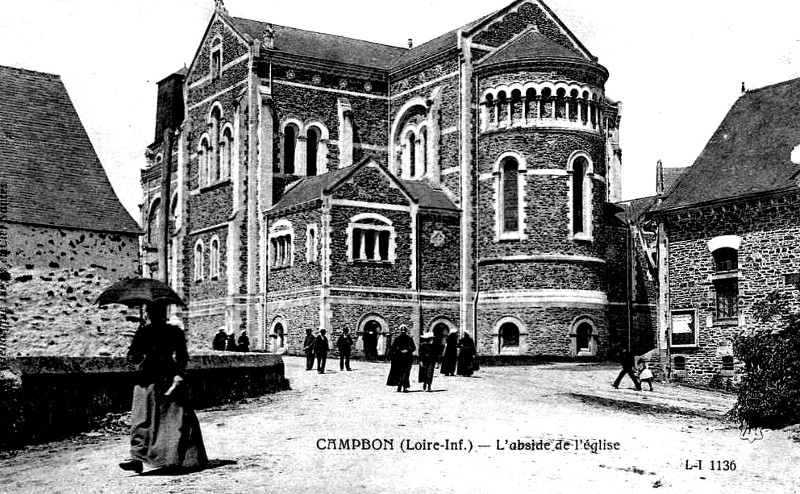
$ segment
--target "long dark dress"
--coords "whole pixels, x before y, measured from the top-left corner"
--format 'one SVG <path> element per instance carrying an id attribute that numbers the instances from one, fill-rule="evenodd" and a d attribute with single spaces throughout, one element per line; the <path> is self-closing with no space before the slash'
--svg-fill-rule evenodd
<path id="1" fill-rule="evenodd" d="M 460 341 L 460 350 L 458 356 L 457 370 L 456 373 L 461 376 L 471 376 L 474 370 L 475 348 L 474 341 L 466 332 Z"/>
<path id="2" fill-rule="evenodd" d="M 175 375 L 184 377 L 188 356 L 184 333 L 180 328 L 164 323 L 157 323 L 141 327 L 135 334 L 128 353 L 128 360 L 139 368 L 134 389 L 131 417 L 131 457 L 156 467 L 178 466 L 188 468 L 203 468 L 208 462 L 197 417 L 188 402 L 188 391 L 185 382 L 168 396 L 164 393 L 172 386 Z"/>
<path id="3" fill-rule="evenodd" d="M 406 334 L 401 334 L 394 341 L 391 348 L 391 365 L 389 375 L 387 381 L 387 386 L 397 386 L 407 390 L 410 386 L 410 373 L 413 362 L 413 353 L 417 348 L 412 338 Z"/>
<path id="4" fill-rule="evenodd" d="M 418 381 L 430 386 L 433 380 L 435 367 L 441 352 L 441 346 L 432 342 L 427 341 L 420 344 L 419 351 L 419 370 Z"/>
<path id="5" fill-rule="evenodd" d="M 444 355 L 441 364 L 441 373 L 447 375 L 452 375 L 455 373 L 458 354 L 458 336 L 456 332 L 453 332 L 448 335 Z"/>

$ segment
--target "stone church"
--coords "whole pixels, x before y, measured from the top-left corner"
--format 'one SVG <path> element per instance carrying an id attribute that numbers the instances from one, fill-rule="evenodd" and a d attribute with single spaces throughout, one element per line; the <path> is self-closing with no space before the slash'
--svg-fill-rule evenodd
<path id="1" fill-rule="evenodd" d="M 654 282 L 632 240 L 633 229 L 613 203 L 620 200 L 619 103 L 606 96 L 604 86 L 610 73 L 545 4 L 538 0 L 517 0 L 500 10 L 418 46 L 397 47 L 235 17 L 219 1 L 188 67 L 159 81 L 154 143 L 147 148 L 148 164 L 142 175 L 143 267 L 146 275 L 167 277 L 189 303 L 184 315 L 191 347 L 207 348 L 220 325 L 230 332 L 248 331 L 254 349 L 299 354 L 306 329 L 326 328 L 334 337 L 347 327 L 360 341 L 364 331 L 377 331 L 382 352 L 403 323 L 415 338 L 429 330 L 441 335 L 458 330 L 474 335 L 481 355 L 607 356 L 616 344 L 625 345 L 634 334 L 652 335 Z M 162 205 L 161 189 L 164 171 L 169 171 L 171 201 Z M 170 234 L 163 240 L 161 208 L 169 208 Z M 168 147 L 165 128 L 175 144 Z"/>

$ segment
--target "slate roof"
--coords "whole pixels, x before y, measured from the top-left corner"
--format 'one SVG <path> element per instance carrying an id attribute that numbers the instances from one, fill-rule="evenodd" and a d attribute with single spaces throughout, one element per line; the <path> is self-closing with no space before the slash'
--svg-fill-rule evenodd
<path id="1" fill-rule="evenodd" d="M 271 209 L 274 212 L 322 198 L 323 193 L 329 190 L 356 169 L 367 164 L 373 158 L 367 158 L 358 164 L 348 167 L 334 170 L 330 172 L 312 177 L 302 178 L 285 191 L 283 195 Z M 454 210 L 459 210 L 442 191 L 433 188 L 425 182 L 406 180 L 399 180 L 402 185 L 419 206 L 424 208 Z"/>
<path id="2" fill-rule="evenodd" d="M 409 49 L 335 35 L 316 32 L 278 25 L 271 24 L 274 31 L 274 41 L 275 51 L 307 57 L 387 70 L 391 67 L 392 61 Z M 261 38 L 269 23 L 255 20 L 233 17 L 232 20 L 242 32 L 254 38 Z"/>
<path id="3" fill-rule="evenodd" d="M 23 223 L 111 232 L 140 233 L 138 225 L 120 202 L 111 185 L 59 76 L 10 67 L 0 66 L 0 175 L 0 180 L 8 185 L 8 221 Z"/>
<path id="4" fill-rule="evenodd" d="M 800 90 L 800 78 L 746 92 L 737 100 L 692 166 L 685 170 L 657 210 L 671 209 L 755 194 L 774 191 L 794 186 L 791 178 L 800 168 L 790 160 L 791 153 L 800 143 Z"/>
<path id="5" fill-rule="evenodd" d="M 552 40 L 543 34 L 532 30 L 522 35 L 511 43 L 503 48 L 494 52 L 478 64 L 479 66 L 524 60 L 545 58 L 570 59 L 586 61 L 586 57 L 576 51 L 566 47 Z"/>
<path id="6" fill-rule="evenodd" d="M 689 167 L 663 167 L 662 170 L 663 190 L 663 194 L 667 195 L 675 185 L 682 174 Z"/>

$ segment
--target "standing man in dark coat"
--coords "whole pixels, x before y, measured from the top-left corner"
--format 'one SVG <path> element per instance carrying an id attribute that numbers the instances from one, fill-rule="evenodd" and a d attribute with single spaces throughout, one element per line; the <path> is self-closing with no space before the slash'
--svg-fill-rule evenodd
<path id="1" fill-rule="evenodd" d="M 343 372 L 346 366 L 347 371 L 351 371 L 350 364 L 350 357 L 353 344 L 353 340 L 349 333 L 349 329 L 345 328 L 342 335 L 340 335 L 337 341 L 337 346 L 340 357 L 340 370 Z"/>
<path id="2" fill-rule="evenodd" d="M 458 336 L 457 332 L 453 331 L 447 337 L 445 349 L 441 364 L 441 373 L 447 376 L 453 376 L 455 372 L 458 354 Z"/>
<path id="3" fill-rule="evenodd" d="M 457 369 L 457 375 L 468 377 L 472 376 L 474 369 L 474 360 L 476 356 L 476 353 L 474 341 L 469 334 L 465 332 L 459 343 L 460 348 L 458 356 Z"/>
<path id="4" fill-rule="evenodd" d="M 391 347 L 391 363 L 390 372 L 387 381 L 387 386 L 397 386 L 397 392 L 401 391 L 408 392 L 410 385 L 410 374 L 413 363 L 413 352 L 417 349 L 414 341 L 407 333 L 408 329 L 406 325 L 401 325 L 400 330 L 401 334 L 395 339 Z"/>
<path id="5" fill-rule="evenodd" d="M 306 356 L 306 371 L 313 370 L 315 349 L 314 350 L 315 341 L 315 337 L 314 337 L 311 329 L 310 328 L 306 330 L 306 336 L 303 345 L 303 350 Z"/>
<path id="6" fill-rule="evenodd" d="M 226 347 L 226 351 L 237 351 L 236 339 L 235 334 L 233 331 L 230 335 L 228 335 L 227 343 Z"/>
<path id="7" fill-rule="evenodd" d="M 314 344 L 314 349 L 317 361 L 317 367 L 318 373 L 324 373 L 329 347 L 329 341 L 325 329 L 320 329 L 320 333 L 317 337 Z"/>
<path id="8" fill-rule="evenodd" d="M 441 348 L 440 339 L 434 337 L 433 332 L 426 332 L 420 336 L 421 343 L 419 349 L 419 381 L 423 383 L 423 391 L 431 392 L 431 388 L 435 367 L 441 353 Z"/>
<path id="9" fill-rule="evenodd" d="M 224 351 L 226 346 L 227 337 L 226 328 L 225 326 L 221 326 L 218 333 L 215 336 L 212 343 L 212 349 L 219 351 Z"/>
<path id="10" fill-rule="evenodd" d="M 635 357 L 626 347 L 619 350 L 618 356 L 620 364 L 622 368 L 612 386 L 617 389 L 623 377 L 627 374 L 633 382 L 637 391 L 641 391 L 641 385 L 634 372 L 635 364 Z"/>
<path id="11" fill-rule="evenodd" d="M 245 352 L 249 352 L 249 345 L 250 347 L 249 337 L 247 336 L 247 332 L 243 330 L 238 340 L 238 351 Z"/>

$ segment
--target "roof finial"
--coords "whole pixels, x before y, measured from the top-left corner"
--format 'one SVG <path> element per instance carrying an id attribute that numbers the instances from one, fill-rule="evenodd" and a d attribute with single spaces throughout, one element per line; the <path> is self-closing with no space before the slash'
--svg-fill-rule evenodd
<path id="1" fill-rule="evenodd" d="M 268 23 L 262 36 L 264 46 L 268 49 L 274 49 L 274 29 L 272 25 Z"/>
<path id="2" fill-rule="evenodd" d="M 746 91 L 745 83 L 743 82 L 742 81 L 741 88 L 741 92 L 743 95 Z"/>
<path id="3" fill-rule="evenodd" d="M 413 48 L 413 40 L 414 39 L 410 38 L 408 40 L 408 47 L 409 49 Z"/>

